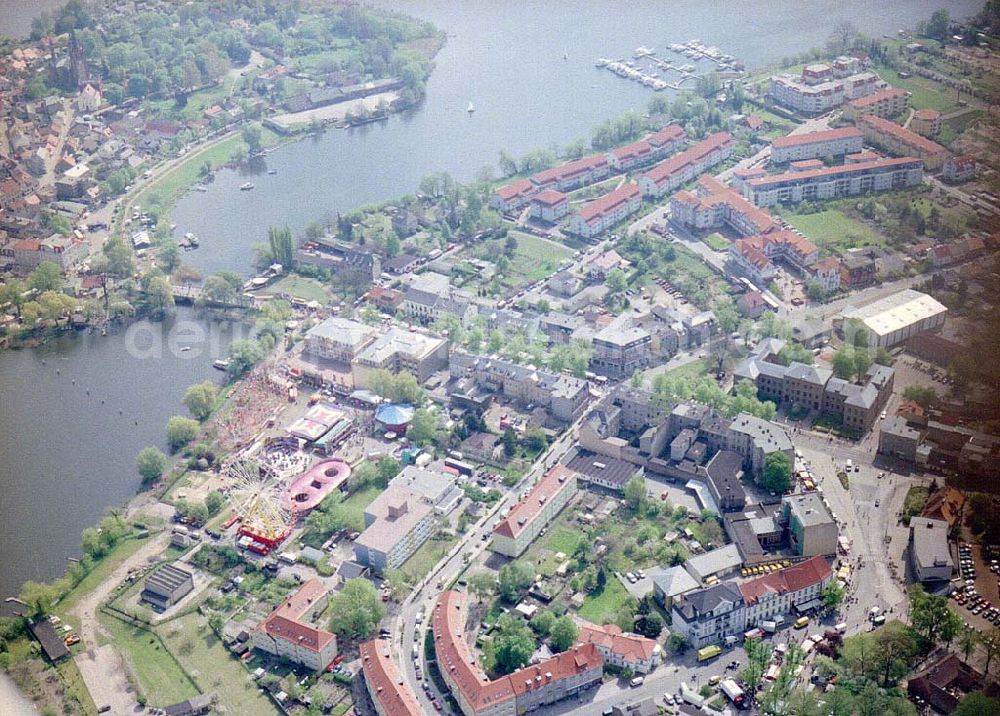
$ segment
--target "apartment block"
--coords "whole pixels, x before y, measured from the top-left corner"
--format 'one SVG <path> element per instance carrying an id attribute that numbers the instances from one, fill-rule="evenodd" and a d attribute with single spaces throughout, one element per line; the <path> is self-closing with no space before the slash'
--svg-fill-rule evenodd
<path id="1" fill-rule="evenodd" d="M 734 582 L 723 582 L 718 584 L 679 596 L 674 599 L 671 608 L 672 630 L 682 634 L 695 649 L 722 642 L 727 636 L 739 636 L 745 631 L 746 619 L 746 610 L 742 594 Z"/>
<path id="2" fill-rule="evenodd" d="M 523 554 L 547 524 L 554 519 L 576 493 L 577 489 L 577 476 L 575 472 L 561 465 L 556 465 L 547 472 L 529 491 L 523 499 L 511 507 L 508 515 L 497 524 L 493 531 L 490 550 L 515 559 Z"/>
<path id="3" fill-rule="evenodd" d="M 642 193 L 635 183 L 626 183 L 614 190 L 590 202 L 571 216 L 568 231 L 585 238 L 597 236 L 639 210 L 642 203 Z"/>
<path id="4" fill-rule="evenodd" d="M 365 529 L 354 543 L 355 560 L 372 568 L 376 573 L 383 574 L 386 570 L 399 568 L 432 534 L 434 527 L 434 509 L 421 494 L 404 487 L 392 486 L 383 491 L 364 511 Z"/>
<path id="5" fill-rule="evenodd" d="M 422 716 L 424 712 L 417 698 L 402 676 L 397 665 L 390 652 L 391 641 L 384 639 L 373 639 L 360 644 L 359 654 L 366 687 L 378 716 Z"/>
<path id="6" fill-rule="evenodd" d="M 635 371 L 648 367 L 652 360 L 652 338 L 648 331 L 638 327 L 621 325 L 617 321 L 599 331 L 593 338 L 590 365 L 593 372 L 615 379 L 630 377 Z"/>
<path id="7" fill-rule="evenodd" d="M 744 183 L 744 196 L 758 206 L 770 206 L 776 204 L 793 204 L 806 200 L 813 201 L 838 198 L 866 193 L 901 189 L 921 184 L 923 176 L 923 161 L 918 159 L 906 157 L 858 163 L 800 172 L 793 172 L 750 179 Z"/>
<path id="8" fill-rule="evenodd" d="M 828 157 L 837 157 L 861 151 L 863 143 L 863 135 L 860 129 L 852 127 L 846 127 L 807 133 L 792 134 L 772 140 L 770 162 L 777 164 Z"/>
<path id="9" fill-rule="evenodd" d="M 734 146 L 733 137 L 726 132 L 719 132 L 709 136 L 687 149 L 659 163 L 639 178 L 638 185 L 645 196 L 660 197 L 685 183 L 694 179 L 702 173 L 731 156 Z"/>
<path id="10" fill-rule="evenodd" d="M 822 591 L 833 581 L 833 573 L 827 560 L 820 555 L 786 568 L 742 583 L 739 588 L 746 606 L 746 628 L 756 627 L 762 621 L 772 620 L 777 616 L 800 614 L 822 606 Z"/>
<path id="11" fill-rule="evenodd" d="M 372 370 L 383 369 L 395 373 L 407 371 L 413 374 L 419 382 L 425 381 L 435 372 L 448 366 L 448 340 L 396 327 L 392 327 L 362 350 L 352 363 L 352 374 L 356 387 L 367 387 Z"/>
<path id="12" fill-rule="evenodd" d="M 947 149 L 919 134 L 903 127 L 890 120 L 874 116 L 863 116 L 856 121 L 858 126 L 864 133 L 865 140 L 893 154 L 909 157 L 917 157 L 922 161 L 925 169 L 932 171 L 940 169 L 949 155 Z"/>
<path id="13" fill-rule="evenodd" d="M 252 635 L 254 648 L 305 666 L 315 671 L 321 671 L 331 664 L 337 653 L 337 640 L 334 634 L 312 626 L 309 621 L 314 620 L 326 607 L 328 595 L 325 586 L 318 579 L 310 579 L 303 583 L 300 588 L 287 599 L 256 627 Z"/>
<path id="14" fill-rule="evenodd" d="M 305 352 L 320 358 L 350 364 L 359 353 L 374 340 L 377 333 L 375 328 L 359 322 L 339 317 L 330 317 L 308 330 L 305 336 Z"/>
<path id="15" fill-rule="evenodd" d="M 887 88 L 875 92 L 869 95 L 849 101 L 842 112 L 845 119 L 853 120 L 865 115 L 872 115 L 888 119 L 899 115 L 908 109 L 910 105 L 910 96 L 908 92 L 897 88 Z"/>

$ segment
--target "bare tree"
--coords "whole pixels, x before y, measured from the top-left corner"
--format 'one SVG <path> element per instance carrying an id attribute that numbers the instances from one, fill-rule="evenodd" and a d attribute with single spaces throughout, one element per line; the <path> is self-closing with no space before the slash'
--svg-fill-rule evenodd
<path id="1" fill-rule="evenodd" d="M 845 20 L 836 24 L 833 28 L 827 42 L 828 48 L 835 51 L 842 51 L 849 48 L 859 33 L 859 29 L 850 21 Z"/>

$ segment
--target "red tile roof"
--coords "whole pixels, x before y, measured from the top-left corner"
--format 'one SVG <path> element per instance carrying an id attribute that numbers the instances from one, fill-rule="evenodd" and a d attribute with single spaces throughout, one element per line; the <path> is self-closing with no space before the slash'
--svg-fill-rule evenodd
<path id="1" fill-rule="evenodd" d="M 931 109 L 922 109 L 914 112 L 913 118 L 925 121 L 935 121 L 941 117 L 941 113 L 939 111 Z"/>
<path id="2" fill-rule="evenodd" d="M 301 619 L 315 606 L 316 602 L 326 596 L 327 590 L 318 579 L 310 579 L 303 583 L 300 588 L 275 609 L 257 628 L 273 637 L 298 644 L 312 651 L 321 651 L 334 639 L 335 635 L 302 622 Z"/>
<path id="3" fill-rule="evenodd" d="M 675 124 L 671 124 L 653 134 L 649 135 L 645 140 L 650 144 L 658 147 L 668 143 L 681 140 L 686 136 L 684 129 L 679 125 Z"/>
<path id="4" fill-rule="evenodd" d="M 627 183 L 608 193 L 588 203 L 579 213 L 582 219 L 588 223 L 616 211 L 620 206 L 629 202 L 642 194 L 635 183 Z"/>
<path id="5" fill-rule="evenodd" d="M 547 189 L 532 197 L 532 203 L 538 203 L 547 206 L 554 206 L 568 200 L 567 194 L 551 189 Z"/>
<path id="6" fill-rule="evenodd" d="M 697 202 L 706 206 L 723 203 L 729 206 L 730 210 L 738 213 L 751 224 L 756 234 L 768 233 L 777 229 L 779 225 L 766 210 L 756 206 L 735 190 L 723 184 L 710 175 L 705 174 L 698 179 L 696 190 L 700 197 Z"/>
<path id="7" fill-rule="evenodd" d="M 465 639 L 466 595 L 449 589 L 440 595 L 433 611 L 432 624 L 438 667 L 447 682 L 455 689 L 461 691 L 462 699 L 475 711 L 490 709 L 535 689 L 603 665 L 603 659 L 594 645 L 575 647 L 537 665 L 528 667 L 491 681 L 479 665 Z"/>
<path id="8" fill-rule="evenodd" d="M 805 561 L 774 573 L 767 574 L 739 585 L 740 590 L 746 603 L 750 605 L 757 603 L 767 593 L 784 594 L 797 592 L 820 583 L 832 575 L 832 570 L 825 558 L 821 556 L 816 556 Z"/>
<path id="9" fill-rule="evenodd" d="M 652 658 L 658 646 L 657 641 L 635 634 L 624 633 L 618 625 L 610 624 L 601 627 L 578 619 L 579 633 L 576 644 L 592 644 L 619 655 L 628 662 L 647 661 Z"/>
<path id="10" fill-rule="evenodd" d="M 835 129 L 806 133 L 794 134 L 776 138 L 772 143 L 772 147 L 781 148 L 853 138 L 859 138 L 863 136 L 861 130 L 854 127 L 845 127 Z"/>
<path id="11" fill-rule="evenodd" d="M 788 181 L 802 181 L 818 177 L 841 174 L 862 173 L 877 168 L 908 165 L 921 161 L 911 157 L 899 157 L 901 158 L 884 159 L 868 162 L 862 162 L 850 165 L 835 166 L 821 169 L 772 175 L 748 180 L 748 184 L 753 187 L 758 187 Z"/>
<path id="12" fill-rule="evenodd" d="M 529 179 L 518 179 L 497 189 L 495 193 L 502 199 L 506 201 L 515 198 L 528 194 L 534 191 L 535 187 Z"/>
<path id="13" fill-rule="evenodd" d="M 535 484 L 522 501 L 512 506 L 507 517 L 500 521 L 494 530 L 495 534 L 514 539 L 541 513 L 546 501 L 552 500 L 556 494 L 565 489 L 569 489 L 570 479 L 575 473 L 562 465 L 557 465 L 552 468 Z"/>
<path id="14" fill-rule="evenodd" d="M 656 165 L 644 175 L 648 178 L 658 184 L 689 166 L 702 160 L 709 154 L 732 144 L 732 136 L 727 132 L 718 132 L 706 138 L 700 142 L 670 158 L 664 160 Z"/>
<path id="15" fill-rule="evenodd" d="M 650 154 L 653 150 L 653 146 L 647 141 L 642 140 L 614 149 L 611 153 L 620 160 L 625 160 Z"/>
<path id="16" fill-rule="evenodd" d="M 852 108 L 859 109 L 863 109 L 875 105 L 882 101 L 896 97 L 905 96 L 906 92 L 903 90 L 895 88 L 891 88 L 878 91 L 866 96 L 852 100 L 848 103 Z"/>
<path id="17" fill-rule="evenodd" d="M 538 185 L 543 185 L 572 178 L 596 168 L 607 164 L 607 156 L 602 154 L 586 157 L 573 161 L 539 172 L 532 176 L 531 181 Z"/>
<path id="18" fill-rule="evenodd" d="M 417 699 L 400 674 L 395 661 L 390 656 L 390 641 L 382 639 L 373 639 L 360 645 L 360 657 L 362 661 L 362 669 L 371 694 L 378 701 L 381 708 L 379 712 L 385 716 L 422 716 L 423 711 Z"/>
<path id="19" fill-rule="evenodd" d="M 877 133 L 893 137 L 904 144 L 918 151 L 930 154 L 942 153 L 947 151 L 944 147 L 889 120 L 872 115 L 865 115 L 858 120 L 859 125 L 869 127 Z"/>

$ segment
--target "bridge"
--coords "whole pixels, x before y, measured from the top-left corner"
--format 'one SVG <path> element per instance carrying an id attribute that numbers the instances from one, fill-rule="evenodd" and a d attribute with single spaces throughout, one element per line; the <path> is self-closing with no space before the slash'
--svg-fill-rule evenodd
<path id="1" fill-rule="evenodd" d="M 190 305 L 196 304 L 207 307 L 222 308 L 258 309 L 260 305 L 256 298 L 239 293 L 233 300 L 228 301 L 210 300 L 202 302 L 202 287 L 187 284 L 179 286 L 172 286 L 172 291 L 175 303 L 179 304 Z"/>

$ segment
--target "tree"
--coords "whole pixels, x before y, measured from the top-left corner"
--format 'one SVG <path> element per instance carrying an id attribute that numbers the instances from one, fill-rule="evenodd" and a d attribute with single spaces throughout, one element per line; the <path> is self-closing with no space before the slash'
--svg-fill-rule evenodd
<path id="1" fill-rule="evenodd" d="M 928 650 L 938 645 L 950 643 L 954 638 L 963 624 L 962 620 L 953 612 L 949 609 L 947 598 L 926 593 L 920 585 L 912 585 L 909 591 L 909 595 L 911 602 L 910 621 L 915 633 L 923 639 Z"/>
<path id="2" fill-rule="evenodd" d="M 61 290 L 63 281 L 59 265 L 50 261 L 42 261 L 30 274 L 28 280 L 28 287 L 40 293 L 48 291 L 57 291 Z"/>
<path id="3" fill-rule="evenodd" d="M 561 652 L 566 650 L 574 644 L 579 634 L 579 628 L 569 615 L 564 615 L 555 620 L 550 630 L 550 645 L 555 652 Z"/>
<path id="4" fill-rule="evenodd" d="M 500 597 L 505 601 L 511 603 L 516 601 L 521 591 L 525 590 L 534 582 L 535 572 L 533 566 L 529 563 L 518 559 L 503 566 L 498 573 Z"/>
<path id="5" fill-rule="evenodd" d="M 0 307 L 9 304 L 13 307 L 19 317 L 22 309 L 21 308 L 26 301 L 25 293 L 27 292 L 27 285 L 19 279 L 15 278 L 10 278 L 4 285 L 0 286 Z"/>
<path id="6" fill-rule="evenodd" d="M 556 615 L 551 611 L 547 609 L 539 612 L 530 622 L 530 625 L 533 630 L 540 635 L 544 636 L 548 636 L 557 620 Z"/>
<path id="7" fill-rule="evenodd" d="M 666 642 L 667 649 L 673 654 L 683 654 L 690 646 L 688 640 L 681 634 L 677 632 L 671 632 Z"/>
<path id="8" fill-rule="evenodd" d="M 134 252 L 131 246 L 120 236 L 113 236 L 104 243 L 103 253 L 107 260 L 108 273 L 120 278 L 126 278 L 135 274 L 135 263 Z"/>
<path id="9" fill-rule="evenodd" d="M 468 589 L 470 593 L 477 597 L 478 602 L 481 603 L 485 597 L 491 596 L 496 590 L 496 579 L 491 572 L 478 572 L 471 575 L 468 579 Z"/>
<path id="10" fill-rule="evenodd" d="M 838 23 L 834 26 L 827 42 L 828 48 L 835 52 L 842 52 L 850 48 L 859 32 L 858 28 L 854 23 L 845 20 Z"/>
<path id="11" fill-rule="evenodd" d="M 248 149 L 249 153 L 254 154 L 260 150 L 262 133 L 259 125 L 251 123 L 243 125 L 241 132 L 241 136 Z"/>
<path id="12" fill-rule="evenodd" d="M 218 389 L 215 383 L 209 380 L 201 383 L 190 386 L 187 390 L 183 398 L 183 402 L 194 417 L 200 421 L 203 421 L 208 418 L 212 411 L 218 394 Z"/>
<path id="13" fill-rule="evenodd" d="M 872 360 L 868 351 L 863 348 L 855 348 L 854 353 L 854 374 L 859 381 L 862 379 L 872 364 Z"/>
<path id="14" fill-rule="evenodd" d="M 713 312 L 722 331 L 727 334 L 732 333 L 736 328 L 739 322 L 739 317 L 735 305 L 731 299 L 727 297 L 717 301 L 713 307 Z"/>
<path id="15" fill-rule="evenodd" d="M 934 404 L 938 398 L 936 390 L 931 386 L 912 385 L 906 387 L 903 391 L 903 397 L 917 403 L 922 407 L 927 408 Z"/>
<path id="16" fill-rule="evenodd" d="M 663 621 L 657 612 L 650 612 L 643 615 L 636 623 L 636 628 L 639 633 L 648 638 L 657 639 L 662 631 L 663 627 Z"/>
<path id="17" fill-rule="evenodd" d="M 233 340 L 229 347 L 229 363 L 227 371 L 231 376 L 237 377 L 247 372 L 258 362 L 263 358 L 265 351 L 258 341 L 250 339 Z"/>
<path id="18" fill-rule="evenodd" d="M 502 435 L 501 440 L 505 456 L 512 457 L 517 453 L 517 439 L 513 430 L 514 429 L 507 427 Z"/>
<path id="19" fill-rule="evenodd" d="M 426 409 L 422 408 L 416 410 L 407 431 L 407 435 L 412 442 L 418 445 L 430 445 L 436 443 L 440 437 L 440 432 L 436 416 Z"/>
<path id="20" fill-rule="evenodd" d="M 774 452 L 766 457 L 760 483 L 761 487 L 773 493 L 782 494 L 790 488 L 791 484 L 792 465 L 790 460 L 785 452 Z"/>
<path id="21" fill-rule="evenodd" d="M 961 629 L 956 636 L 957 640 L 958 646 L 964 656 L 964 660 L 967 662 L 978 644 L 980 637 L 979 632 L 973 629 Z"/>
<path id="22" fill-rule="evenodd" d="M 200 428 L 199 423 L 195 420 L 181 416 L 173 416 L 168 421 L 166 430 L 168 443 L 170 446 L 171 450 L 175 451 L 188 443 L 196 437 Z"/>
<path id="23" fill-rule="evenodd" d="M 179 245 L 177 241 L 168 238 L 160 241 L 156 249 L 157 266 L 166 274 L 172 273 L 180 264 L 180 260 Z"/>
<path id="24" fill-rule="evenodd" d="M 956 709 L 951 712 L 951 716 L 993 716 L 1000 713 L 1000 699 L 998 699 L 987 696 L 981 692 L 972 692 L 964 696 Z"/>
<path id="25" fill-rule="evenodd" d="M 341 591 L 330 598 L 330 610 L 333 615 L 330 622 L 331 630 L 339 636 L 351 639 L 362 639 L 372 634 L 385 614 L 385 609 L 377 590 L 371 582 L 363 578 L 356 578 L 346 581 Z"/>
<path id="26" fill-rule="evenodd" d="M 290 228 L 287 225 L 282 227 L 272 226 L 268 228 L 268 246 L 271 260 L 280 264 L 287 269 L 294 266 L 294 242 Z"/>
<path id="27" fill-rule="evenodd" d="M 498 631 L 487 653 L 487 665 L 491 667 L 490 671 L 497 676 L 509 674 L 528 664 L 536 646 L 536 641 L 531 631 L 523 622 L 508 615 L 503 615 L 498 622 Z"/>
<path id="28" fill-rule="evenodd" d="M 771 645 L 756 637 L 752 637 L 744 640 L 744 649 L 747 655 L 748 661 L 747 665 L 741 673 L 741 677 L 750 689 L 755 689 L 760 683 L 771 657 L 772 649 Z"/>
<path id="29" fill-rule="evenodd" d="M 638 510 L 641 504 L 647 497 L 648 493 L 645 481 L 641 476 L 636 475 L 627 482 L 624 488 L 624 498 L 630 509 L 634 511 Z"/>
<path id="30" fill-rule="evenodd" d="M 834 373 L 837 377 L 846 380 L 851 380 L 855 371 L 855 351 L 853 346 L 846 344 L 835 353 L 832 362 Z"/>
<path id="31" fill-rule="evenodd" d="M 627 283 L 625 274 L 621 269 L 616 267 L 609 272 L 605 280 L 605 285 L 609 295 L 614 296 L 623 293 L 627 288 Z"/>
<path id="32" fill-rule="evenodd" d="M 826 608 L 830 610 L 835 610 L 843 601 L 845 594 L 845 590 L 836 581 L 832 581 L 821 593 L 821 598 Z"/>
<path id="33" fill-rule="evenodd" d="M 989 678 L 990 668 L 993 659 L 1000 650 L 1000 628 L 993 628 L 982 634 L 980 642 L 985 652 L 985 658 L 983 671 L 984 675 L 984 680 Z"/>
<path id="34" fill-rule="evenodd" d="M 948 11 L 942 8 L 934 12 L 926 24 L 924 34 L 931 38 L 943 41 L 947 39 L 950 22 L 950 15 Z"/>
<path id="35" fill-rule="evenodd" d="M 147 446 L 140 450 L 136 458 L 136 466 L 144 484 L 149 484 L 154 482 L 161 477 L 168 464 L 168 458 L 157 448 L 153 446 Z"/>
<path id="36" fill-rule="evenodd" d="M 48 613 L 59 594 L 56 586 L 27 580 L 22 586 L 19 599 L 25 606 L 25 616 L 32 618 L 38 618 Z"/>
<path id="37" fill-rule="evenodd" d="M 215 516 L 220 512 L 225 503 L 225 499 L 219 491 L 213 490 L 206 495 L 205 502 L 205 506 L 210 516 Z"/>

